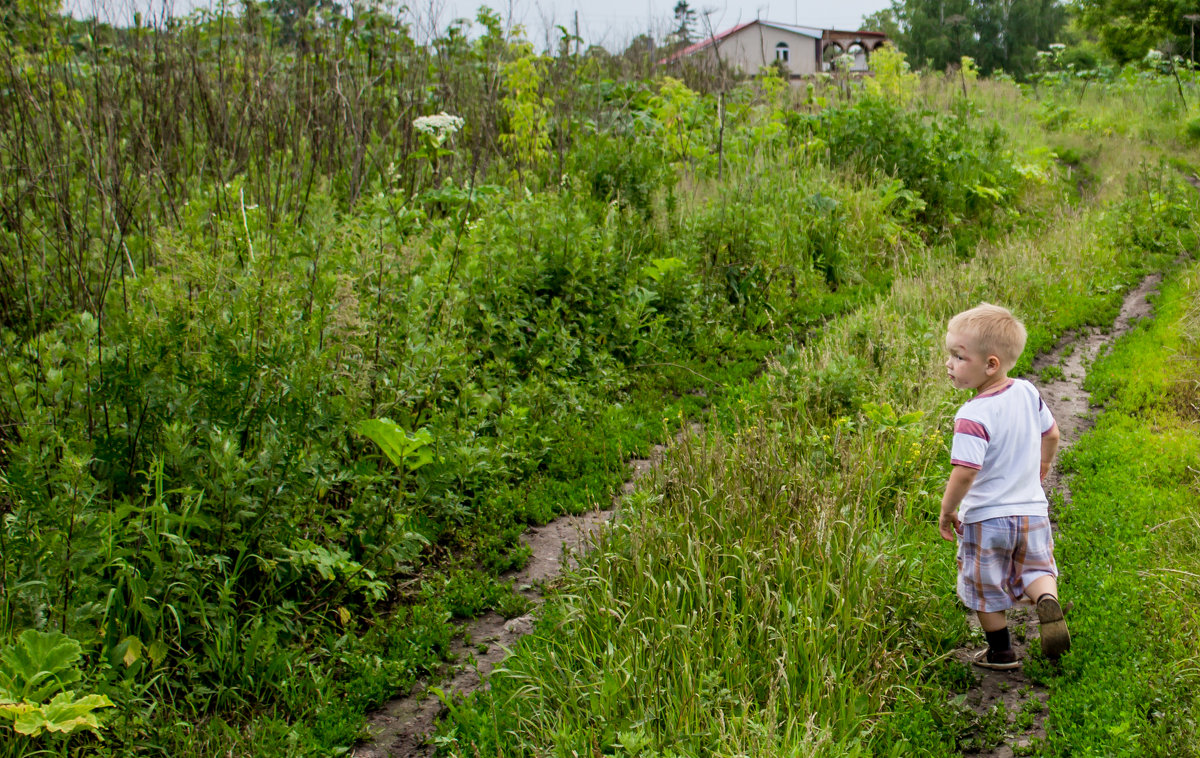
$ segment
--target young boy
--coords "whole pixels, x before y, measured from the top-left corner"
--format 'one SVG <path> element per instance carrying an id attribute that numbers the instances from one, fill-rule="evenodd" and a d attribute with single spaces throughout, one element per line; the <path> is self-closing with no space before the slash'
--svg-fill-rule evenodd
<path id="1" fill-rule="evenodd" d="M 940 536 L 949 541 L 959 538 L 957 593 L 967 607 L 976 611 L 989 647 L 974 658 L 977 665 L 993 669 L 1013 669 L 1020 665 L 1010 641 L 1005 610 L 1020 602 L 1035 604 L 1040 623 L 1042 651 L 1052 661 L 1070 649 L 1070 639 L 1058 599 L 1057 576 L 1047 499 L 1041 485 L 1058 448 L 1059 434 L 1055 420 L 1031 383 L 1007 376 L 1025 347 L 1026 328 L 1005 308 L 986 303 L 957 315 L 949 321 L 946 345 L 950 355 L 945 365 L 954 387 L 976 392 L 956 413 L 951 454 L 952 469 L 942 502 L 939 523 Z"/>

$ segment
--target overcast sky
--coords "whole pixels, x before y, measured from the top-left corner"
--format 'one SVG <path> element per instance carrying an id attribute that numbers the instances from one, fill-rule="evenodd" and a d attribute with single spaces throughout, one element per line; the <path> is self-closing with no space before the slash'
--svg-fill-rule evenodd
<path id="1" fill-rule="evenodd" d="M 452 19 L 459 17 L 473 18 L 480 5 L 492 7 L 510 22 L 524 25 L 528 38 L 540 47 L 545 44 L 547 30 L 559 25 L 573 30 L 577 12 L 580 34 L 587 43 L 599 43 L 611 49 L 621 49 L 636 35 L 649 31 L 660 38 L 672 28 L 674 0 L 459 0 L 408 0 L 409 13 L 419 32 L 427 32 L 431 27 L 442 31 Z M 858 29 L 863 16 L 891 5 L 889 0 L 754 0 L 692 0 L 689 5 L 701 14 L 706 13 L 712 28 L 718 31 L 755 18 L 825 28 Z M 137 8 L 149 17 L 159 17 L 166 6 L 175 15 L 183 15 L 195 8 L 211 8 L 220 0 L 64 0 L 65 8 L 78 17 L 97 15 L 114 21 L 131 16 L 129 8 Z M 702 33 L 706 26 L 701 18 L 697 23 L 697 31 Z M 232 8 L 240 4 L 237 0 L 229 0 Z M 350 6 L 350 0 L 342 0 L 341 5 Z"/>
<path id="2" fill-rule="evenodd" d="M 439 11 L 444 21 L 457 16 L 472 16 L 482 3 L 525 26 L 531 38 L 540 42 L 546 28 L 561 25 L 573 30 L 578 11 L 580 35 L 588 42 L 621 47 L 638 34 L 649 31 L 660 37 L 673 26 L 675 0 L 489 0 L 483 3 L 470 0 L 434 0 L 432 6 L 425 0 L 423 17 L 428 17 L 430 8 Z M 718 31 L 755 18 L 824 28 L 859 29 L 863 15 L 891 6 L 890 0 L 839 0 L 833 1 L 799 0 L 691 0 L 690 5 L 700 14 L 706 14 L 713 30 Z M 697 32 L 705 31 L 705 20 L 697 19 Z"/>

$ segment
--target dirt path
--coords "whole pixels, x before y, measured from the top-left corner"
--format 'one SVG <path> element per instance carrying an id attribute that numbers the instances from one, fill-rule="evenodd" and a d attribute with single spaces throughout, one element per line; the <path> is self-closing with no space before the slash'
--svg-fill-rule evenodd
<path id="1" fill-rule="evenodd" d="M 432 749 L 424 743 L 445 706 L 428 689 L 434 684 L 447 695 L 467 694 L 484 686 L 484 678 L 533 627 L 533 614 L 507 620 L 493 612 L 465 624 L 451 649 L 456 665 L 444 679 L 419 682 L 408 696 L 395 699 L 367 719 L 372 740 L 357 747 L 351 754 L 354 758 L 403 758 L 432 755 Z M 1152 311 L 1147 298 L 1156 291 L 1161 277 L 1153 274 L 1127 295 L 1117 318 L 1109 330 L 1089 328 L 1066 335 L 1052 352 L 1035 359 L 1030 380 L 1037 386 L 1058 421 L 1064 449 L 1074 443 L 1093 424 L 1093 410 L 1083 384 L 1087 368 L 1106 347 Z M 563 562 L 587 548 L 591 535 L 614 515 L 619 500 L 635 488 L 637 480 L 660 464 L 665 447 L 656 445 L 649 458 L 631 460 L 632 473 L 607 509 L 562 518 L 526 531 L 521 540 L 531 548 L 532 556 L 523 570 L 505 576 L 536 605 L 542 603 L 542 586 L 563 572 Z M 968 693 L 966 704 L 982 716 L 1002 703 L 1008 722 L 1004 742 L 980 755 L 986 758 L 1007 758 L 1022 753 L 1045 734 L 1044 723 L 1048 690 L 1030 680 L 1023 670 L 996 672 L 972 667 L 977 683 Z M 1015 648 L 1024 659 L 1030 646 L 1038 644 L 1036 614 L 1021 607 L 1009 613 Z M 1068 484 L 1053 469 L 1046 480 L 1046 489 L 1070 500 Z M 960 649 L 952 657 L 970 666 L 970 655 L 977 649 Z M 1023 719 L 1029 726 L 1019 726 L 1022 713 L 1033 715 Z M 970 623 L 978 625 L 972 613 Z"/>
<path id="2" fill-rule="evenodd" d="M 1109 330 L 1090 328 L 1067 334 L 1052 351 L 1034 360 L 1032 375 L 1026 377 L 1038 387 L 1044 400 L 1053 412 L 1061 433 L 1061 450 L 1070 447 L 1095 421 L 1089 393 L 1082 388 L 1087 369 L 1103 350 L 1132 327 L 1135 322 L 1150 315 L 1152 310 L 1148 298 L 1157 291 L 1161 276 L 1156 274 L 1149 277 L 1127 295 L 1117 318 Z M 970 657 L 978 648 L 957 650 L 953 657 L 971 667 L 976 675 L 976 685 L 968 693 L 966 704 L 980 715 L 985 715 L 998 705 L 1003 705 L 1008 724 L 1004 741 L 990 750 L 978 754 L 986 758 L 1009 758 L 1026 752 L 1034 742 L 1045 737 L 1046 702 L 1049 696 L 1047 688 L 1032 682 L 1022 669 L 1003 672 L 986 670 L 971 666 Z M 1039 645 L 1037 616 L 1031 609 L 1021 607 L 1010 612 L 1010 628 L 1013 632 L 1013 645 L 1022 659 L 1026 658 L 1030 646 Z M 1045 483 L 1048 493 L 1060 492 L 1065 502 L 1070 502 L 1069 485 L 1052 469 Z M 968 616 L 972 627 L 978 628 L 974 613 Z M 1063 597 L 1064 603 L 1070 603 L 1069 588 Z"/>
<path id="3" fill-rule="evenodd" d="M 409 695 L 395 699 L 368 717 L 367 724 L 371 740 L 354 748 L 352 758 L 404 758 L 432 755 L 432 749 L 425 741 L 444 710 L 441 700 L 429 691 L 434 685 L 447 696 L 468 694 L 484 686 L 484 679 L 509 652 L 519 639 L 533 630 L 533 613 L 509 620 L 492 611 L 463 625 L 451 646 L 452 660 L 458 662 L 445 678 L 418 682 Z M 557 519 L 545 525 L 528 529 L 520 539 L 531 548 L 531 557 L 523 569 L 503 576 L 537 607 L 543 600 L 542 587 L 562 572 L 564 560 L 573 564 L 572 556 L 588 549 L 591 536 L 613 517 L 621 498 L 634 490 L 637 481 L 660 464 L 666 447 L 656 444 L 648 458 L 635 458 L 630 461 L 631 476 L 613 498 L 609 508 Z M 689 431 L 694 434 L 699 426 L 692 426 Z"/>

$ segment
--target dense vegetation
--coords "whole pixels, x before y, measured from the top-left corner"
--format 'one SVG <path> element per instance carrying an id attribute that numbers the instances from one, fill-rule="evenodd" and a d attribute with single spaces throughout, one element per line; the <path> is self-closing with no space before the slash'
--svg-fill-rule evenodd
<path id="1" fill-rule="evenodd" d="M 625 476 L 625 460 L 706 413 L 708 437 L 686 443 L 547 610 L 540 630 L 497 678 L 493 693 L 457 708 L 441 740 L 448 750 L 515 755 L 559 748 L 646 755 L 705 751 L 882 753 L 887 745 L 965 746 L 976 725 L 939 707 L 963 678 L 937 660 L 967 632 L 947 590 L 948 558 L 927 535 L 951 393 L 931 376 L 943 316 L 981 297 L 1011 302 L 1031 324 L 1034 350 L 1076 324 L 1103 322 L 1131 280 L 1192 245 L 1194 204 L 1159 159 L 1161 147 L 1192 156 L 1181 93 L 1195 84 L 1132 68 L 1083 79 L 1050 71 L 1031 86 L 907 74 L 899 56 L 880 54 L 878 76 L 865 84 L 837 77 L 795 91 L 773 74 L 735 84 L 588 49 L 571 39 L 542 55 L 488 12 L 424 45 L 384 10 L 296 17 L 261 6 L 122 30 L 61 19 L 34 2 L 6 8 L 0 60 L 0 172 L 0 756 L 75 750 L 136 754 L 329 755 L 359 738 L 363 714 L 443 662 L 456 618 L 526 610 L 502 576 L 527 558 L 516 537 L 527 525 L 606 503 Z"/>
<path id="2" fill-rule="evenodd" d="M 1086 118 L 1043 134 L 1066 157 L 1076 136 L 1100 145 L 1082 172 L 1083 201 L 1043 196 L 1021 211 L 1038 219 L 980 248 L 969 265 L 933 257 L 918 275 L 898 277 L 885 296 L 826 325 L 819 337 L 776 355 L 769 372 L 739 389 L 729 419 L 680 447 L 653 485 L 634 502 L 548 614 L 543 625 L 493 677 L 491 691 L 455 708 L 443 732 L 447 755 L 535 755 L 546 746 L 616 755 L 944 755 L 990 748 L 1004 737 L 1005 713 L 978 715 L 960 705 L 971 674 L 945 657 L 971 640 L 964 615 L 953 600 L 953 555 L 932 533 L 946 460 L 947 422 L 961 398 L 944 383 L 938 331 L 952 312 L 986 297 L 1013 305 L 1032 329 L 1024 364 L 1073 326 L 1111 323 L 1125 290 L 1150 268 L 1162 267 L 1196 245 L 1194 192 L 1165 173 L 1128 159 L 1142 153 L 1133 132 L 1112 139 L 1119 114 L 1112 90 L 1088 104 Z M 1192 700 L 1161 695 L 1172 719 L 1128 708 L 1145 691 L 1163 692 L 1165 678 L 1180 674 L 1196 652 L 1194 638 L 1176 638 L 1167 661 L 1153 648 L 1136 661 L 1156 660 L 1155 672 L 1120 694 L 1096 681 L 1091 661 L 1077 655 L 1062 671 L 1061 687 L 1088 694 L 1057 710 L 1058 678 L 1041 663 L 1040 675 L 1050 682 L 1056 755 L 1129 744 L 1129 754 L 1185 754 L 1195 719 Z M 1103 553 L 1084 555 L 1067 548 L 1064 555 L 1082 564 L 1078 578 L 1067 572 L 1063 592 L 1080 592 L 1080 605 L 1094 602 L 1088 576 L 1109 578 L 1127 543 L 1090 520 L 1080 528 Z M 1002 86 L 981 87 L 976 100 L 1028 138 L 1045 119 L 1046 102 L 1024 99 Z M 1127 657 L 1120 620 L 1154 603 L 1148 598 L 1111 620 L 1090 611 L 1083 628 L 1107 625 L 1085 648 L 1107 647 L 1103 662 Z M 1077 102 L 1080 84 L 1068 78 L 1047 96 Z M 1180 361 L 1175 375 L 1196 381 L 1195 366 Z M 1190 612 L 1185 600 L 1171 603 L 1167 618 Z M 953 93 L 954 81 L 928 93 L 931 98 Z M 1104 672 L 1115 681 L 1138 662 Z M 1104 718 L 1079 715 L 1103 702 Z M 1140 454 L 1157 457 L 1160 448 L 1150 443 Z M 1128 507 L 1116 488 L 1112 508 Z M 1128 482 L 1129 469 L 1104 481 Z M 1140 628 L 1163 630 L 1157 617 Z M 1164 566 L 1159 556 L 1145 558 L 1147 566 Z M 1178 502 L 1195 502 L 1193 487 Z"/>

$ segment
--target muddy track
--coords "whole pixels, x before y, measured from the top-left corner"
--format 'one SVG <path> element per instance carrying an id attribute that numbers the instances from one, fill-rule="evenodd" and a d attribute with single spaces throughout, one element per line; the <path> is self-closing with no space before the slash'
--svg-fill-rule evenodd
<path id="1" fill-rule="evenodd" d="M 372 737 L 350 754 L 355 758 L 403 758 L 432 755 L 432 748 L 425 743 L 445 707 L 430 689 L 435 686 L 447 696 L 464 695 L 485 686 L 485 678 L 523 636 L 531 632 L 534 618 L 532 614 L 509 620 L 493 612 L 463 624 L 450 650 L 455 663 L 444 676 L 420 681 L 407 696 L 394 699 L 368 718 L 367 728 Z M 1062 436 L 1061 449 L 1069 448 L 1093 424 L 1094 412 L 1083 384 L 1087 368 L 1105 348 L 1152 312 L 1148 299 L 1156 291 L 1161 277 L 1153 274 L 1127 295 L 1118 316 L 1109 329 L 1088 328 L 1067 334 L 1052 351 L 1035 359 L 1031 377 L 1054 414 Z M 591 536 L 614 516 L 621 497 L 633 491 L 637 481 L 660 464 L 665 448 L 655 445 L 649 457 L 631 460 L 631 474 L 608 508 L 566 517 L 526 531 L 521 540 L 531 548 L 531 558 L 523 569 L 505 576 L 535 607 L 543 601 L 543 586 L 563 572 L 564 562 L 588 548 Z M 987 758 L 1007 758 L 1045 736 L 1046 687 L 1034 684 L 1021 669 L 1007 672 L 986 671 L 972 666 L 977 682 L 967 694 L 966 705 L 981 715 L 1002 703 L 1008 719 L 1005 741 L 990 751 L 978 754 Z M 1015 630 L 1013 644 L 1023 659 L 1031 646 L 1038 644 L 1036 615 L 1028 608 L 1010 611 L 1010 628 Z M 1070 492 L 1066 482 L 1052 469 L 1044 486 L 1069 502 Z M 1015 725 L 1021 711 L 1037 709 L 1031 726 L 1023 729 Z M 970 666 L 970 657 L 978 648 L 956 650 L 952 657 Z M 978 626 L 973 613 L 968 615 L 971 626 Z M 695 424 L 687 433 L 697 433 Z M 1070 602 L 1069 589 L 1063 601 Z M 1047 382 L 1038 378 L 1046 372 Z"/>
<path id="2" fill-rule="evenodd" d="M 1127 295 L 1117 318 L 1108 330 L 1089 328 L 1067 334 L 1052 351 L 1035 359 L 1032 375 L 1024 377 L 1035 384 L 1055 417 L 1061 433 L 1060 452 L 1073 444 L 1094 424 L 1094 410 L 1083 384 L 1088 368 L 1100 354 L 1139 320 L 1151 315 L 1150 296 L 1156 293 L 1161 276 L 1156 274 L 1145 278 L 1138 287 Z M 966 705 L 982 716 L 998 705 L 1003 705 L 1008 721 L 1005 740 L 989 751 L 978 753 L 985 758 L 1010 758 L 1045 737 L 1046 703 L 1050 694 L 1044 686 L 1033 683 L 1023 670 L 991 671 L 972 666 L 969 657 L 980 648 L 965 648 L 954 652 L 953 657 L 970 667 L 976 676 L 976 683 L 967 694 Z M 1039 644 L 1037 614 L 1027 607 L 1018 607 L 1009 613 L 1014 647 L 1021 658 L 1026 660 L 1030 648 Z M 1053 504 L 1057 492 L 1066 503 L 1070 501 L 1070 486 L 1053 468 L 1044 483 Z M 1017 718 L 1024 711 L 1033 713 L 1032 726 L 1017 728 Z M 1069 582 L 1063 594 L 1064 605 L 1071 602 Z M 970 612 L 969 621 L 974 629 L 979 629 L 975 614 Z M 1057 528 L 1053 507 L 1050 518 Z M 1069 565 L 1063 573 L 1069 575 Z"/>
<path id="3" fill-rule="evenodd" d="M 443 702 L 431 691 L 434 686 L 448 697 L 466 695 L 485 686 L 485 678 L 499 662 L 505 658 L 520 638 L 532 632 L 534 617 L 532 613 L 509 620 L 493 611 L 462 625 L 451 646 L 451 659 L 456 663 L 443 676 L 419 681 L 408 695 L 394 699 L 367 718 L 367 729 L 372 737 L 352 751 L 353 758 L 406 758 L 432 755 L 433 749 L 425 743 L 445 709 Z M 660 465 L 666 447 L 656 444 L 647 458 L 635 458 L 630 461 L 631 474 L 607 508 L 560 518 L 541 526 L 528 528 L 520 539 L 531 549 L 531 556 L 523 569 L 502 576 L 536 607 L 544 600 L 543 587 L 563 572 L 565 565 L 573 565 L 573 557 L 589 548 L 592 536 L 613 517 L 621 499 L 633 491 L 638 480 Z M 700 427 L 693 424 L 685 433 L 694 435 Z"/>

